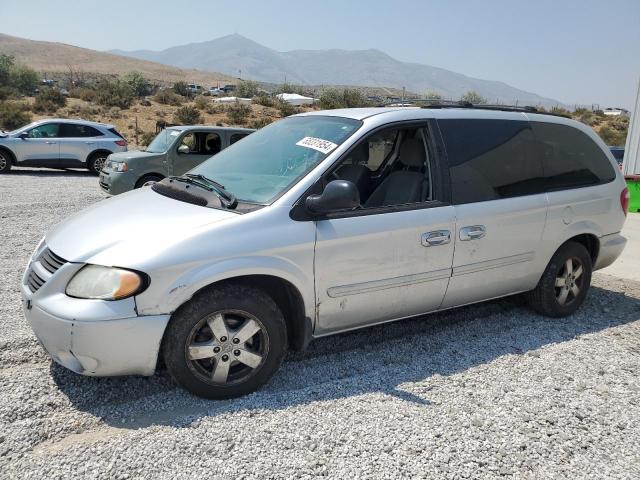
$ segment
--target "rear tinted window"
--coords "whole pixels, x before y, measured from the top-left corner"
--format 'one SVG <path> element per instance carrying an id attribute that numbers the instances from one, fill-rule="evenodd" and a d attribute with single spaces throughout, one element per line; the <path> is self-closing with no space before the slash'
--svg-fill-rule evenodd
<path id="1" fill-rule="evenodd" d="M 230 140 L 230 145 L 234 144 L 235 143 L 250 134 L 246 133 L 235 133 L 231 135 Z"/>
<path id="2" fill-rule="evenodd" d="M 125 138 L 114 128 L 109 128 L 108 131 L 113 134 L 123 139 Z"/>
<path id="3" fill-rule="evenodd" d="M 102 133 L 98 130 L 90 126 L 78 124 L 61 124 L 61 137 L 73 138 L 82 137 L 91 137 L 102 136 Z"/>
<path id="4" fill-rule="evenodd" d="M 528 122 L 524 121 L 471 119 L 438 120 L 444 140 L 450 167 L 453 204 L 460 204 L 498 199 L 543 192 L 544 188 L 541 162 L 534 156 L 534 137 Z"/>
<path id="5" fill-rule="evenodd" d="M 615 172 L 604 151 L 587 135 L 578 129 L 565 125 L 551 123 L 531 122 L 532 128 L 537 140 L 537 150 L 543 164 L 543 169 L 548 190 L 556 190 L 566 188 L 573 188 L 609 182 L 615 178 Z"/>

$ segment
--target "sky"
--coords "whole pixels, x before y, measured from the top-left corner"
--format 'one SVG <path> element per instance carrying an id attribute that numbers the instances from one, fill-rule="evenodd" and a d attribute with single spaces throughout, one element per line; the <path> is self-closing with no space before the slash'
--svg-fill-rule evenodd
<path id="1" fill-rule="evenodd" d="M 640 79 L 640 0 L 347 0 L 243 1 L 211 0 L 112 0 L 101 2 L 66 0 L 0 0 L 0 33 L 38 40 L 56 41 L 98 50 L 121 49 L 125 50 L 156 49 L 209 40 L 236 32 L 266 46 L 281 51 L 300 49 L 378 49 L 400 60 L 437 66 L 474 77 L 499 81 L 569 104 L 594 104 L 632 108 Z"/>

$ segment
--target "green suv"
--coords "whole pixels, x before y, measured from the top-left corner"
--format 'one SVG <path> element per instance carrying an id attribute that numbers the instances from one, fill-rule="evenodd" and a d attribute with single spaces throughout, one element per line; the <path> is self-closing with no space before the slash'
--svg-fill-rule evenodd
<path id="1" fill-rule="evenodd" d="M 111 195 L 115 195 L 138 188 L 150 182 L 157 182 L 168 176 L 181 175 L 195 167 L 222 150 L 255 131 L 243 128 L 227 127 L 191 126 L 172 126 L 161 131 L 144 151 L 132 151 L 110 154 L 99 176 L 99 184 L 102 189 Z"/>

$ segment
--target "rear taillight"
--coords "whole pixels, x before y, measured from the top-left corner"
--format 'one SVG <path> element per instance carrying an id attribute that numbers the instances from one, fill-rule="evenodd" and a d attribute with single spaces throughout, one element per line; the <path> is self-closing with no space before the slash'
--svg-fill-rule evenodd
<path id="1" fill-rule="evenodd" d="M 630 200 L 630 194 L 628 188 L 625 187 L 622 191 L 620 195 L 620 199 L 621 207 L 626 217 L 626 214 L 627 216 Z"/>
<path id="2" fill-rule="evenodd" d="M 127 146 L 127 141 L 123 139 L 121 140 L 115 141 L 115 144 L 122 147 Z"/>

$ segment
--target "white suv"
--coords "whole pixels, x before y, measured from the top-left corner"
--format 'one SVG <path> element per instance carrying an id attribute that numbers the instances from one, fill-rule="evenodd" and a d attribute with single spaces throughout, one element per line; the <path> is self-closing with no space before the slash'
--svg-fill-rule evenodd
<path id="1" fill-rule="evenodd" d="M 127 151 L 127 141 L 118 133 L 113 125 L 79 120 L 57 119 L 48 119 L 35 122 L 11 132 L 0 133 L 0 173 L 6 173 L 14 166 L 53 168 L 86 168 L 96 174 L 101 170 L 109 153 Z"/>
<path id="2" fill-rule="evenodd" d="M 227 398 L 249 393 L 265 383 L 280 365 L 288 348 L 301 349 L 313 338 L 513 294 L 526 293 L 532 307 L 545 316 L 562 317 L 572 314 L 585 300 L 593 270 L 608 266 L 618 257 L 627 241 L 620 235 L 629 202 L 625 182 L 608 149 L 590 128 L 568 119 L 523 111 L 498 111 L 487 108 L 404 108 L 331 110 L 288 117 L 250 135 L 185 174 L 100 202 L 52 229 L 37 248 L 25 272 L 22 287 L 25 314 L 39 340 L 54 359 L 71 370 L 88 375 L 153 374 L 160 354 L 174 379 L 193 393 L 210 398 Z"/>

